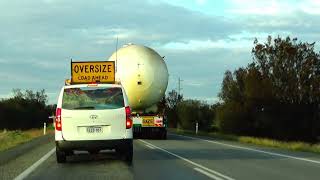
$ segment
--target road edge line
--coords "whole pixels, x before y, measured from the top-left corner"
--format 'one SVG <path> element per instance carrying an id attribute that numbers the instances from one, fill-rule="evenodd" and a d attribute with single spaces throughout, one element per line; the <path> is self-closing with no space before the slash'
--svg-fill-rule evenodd
<path id="1" fill-rule="evenodd" d="M 29 167 L 16 177 L 15 176 L 14 180 L 22 180 L 24 179 L 29 175 L 40 165 L 46 160 L 55 152 L 55 148 L 54 148 L 51 150 L 36 162 Z"/>
<path id="2" fill-rule="evenodd" d="M 275 153 L 262 150 L 260 150 L 252 148 L 245 147 L 234 145 L 223 143 L 212 140 L 210 140 L 199 138 L 188 136 L 176 134 L 170 133 L 171 135 L 184 137 L 187 138 L 199 140 L 205 141 L 207 142 L 221 145 L 235 148 L 236 149 L 240 149 L 249 151 L 262 153 L 275 156 L 283 157 L 287 158 L 292 159 L 309 162 L 313 163 L 320 164 L 320 161 L 318 161 L 306 158 L 298 157 L 293 156 L 279 153 Z"/>
<path id="3" fill-rule="evenodd" d="M 152 146 L 147 144 L 146 146 L 151 149 L 155 149 L 156 148 Z"/>
<path id="4" fill-rule="evenodd" d="M 216 180 L 224 180 L 219 177 L 206 171 L 204 171 L 204 170 L 197 167 L 195 167 L 194 170 L 206 176 Z"/>
<path id="5" fill-rule="evenodd" d="M 140 139 L 138 140 L 144 143 L 154 147 L 155 148 L 167 153 L 178 158 L 187 162 L 197 167 L 207 171 L 221 177 L 226 179 L 229 180 L 236 180 L 232 178 L 222 174 L 218 172 L 208 168 L 202 165 L 192 161 L 188 159 L 176 154 L 164 149 L 150 143 Z"/>

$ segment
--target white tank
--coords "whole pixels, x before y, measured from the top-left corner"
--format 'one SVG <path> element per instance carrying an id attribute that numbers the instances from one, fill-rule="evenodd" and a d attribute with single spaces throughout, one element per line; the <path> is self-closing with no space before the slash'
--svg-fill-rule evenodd
<path id="1" fill-rule="evenodd" d="M 128 44 L 121 48 L 116 52 L 113 53 L 109 60 L 116 62 L 116 80 L 120 81 L 124 87 L 128 97 L 130 106 L 134 111 L 140 111 L 148 109 L 154 109 L 154 105 L 161 100 L 165 93 L 168 83 L 168 72 L 167 67 L 163 59 L 157 52 L 150 48 L 145 46 L 140 45 Z"/>

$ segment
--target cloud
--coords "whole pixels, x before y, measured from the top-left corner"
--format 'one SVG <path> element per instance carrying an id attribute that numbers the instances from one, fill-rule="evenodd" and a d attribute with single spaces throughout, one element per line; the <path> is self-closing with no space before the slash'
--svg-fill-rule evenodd
<path id="1" fill-rule="evenodd" d="M 251 62 L 250 51 L 254 37 L 264 41 L 268 35 L 295 36 L 302 40 L 319 41 L 318 31 L 320 27 L 319 20 L 319 1 L 307 1 L 291 3 L 287 0 L 281 1 L 258 1 L 248 0 L 244 1 L 234 0 L 227 0 L 228 7 L 221 6 L 221 1 L 214 1 L 199 0 L 189 1 L 175 0 L 173 4 L 165 0 L 160 1 L 140 0 L 124 1 L 110 0 L 106 2 L 98 0 L 88 1 L 82 0 L 76 1 L 49 0 L 37 1 L 13 1 L 0 1 L 1 16 L 0 47 L 0 70 L 1 82 L 0 94 L 7 94 L 12 88 L 31 89 L 38 89 L 45 88 L 49 93 L 53 104 L 65 78 L 70 78 L 70 59 L 79 60 L 105 60 L 114 52 L 116 44 L 116 38 L 119 37 L 119 46 L 129 42 L 146 45 L 153 48 L 166 58 L 169 73 L 174 80 L 170 80 L 169 89 L 175 89 L 177 85 L 176 80 L 178 76 L 185 80 L 182 84 L 184 94 L 189 97 L 215 97 L 219 90 L 224 71 L 228 69 L 232 70 Z"/>
<path id="2" fill-rule="evenodd" d="M 220 102 L 222 101 L 218 98 L 220 97 L 207 97 L 201 96 L 199 97 L 183 97 L 186 99 L 194 99 L 206 102 L 206 103 L 213 104 Z"/>
<path id="3" fill-rule="evenodd" d="M 200 87 L 205 85 L 203 82 L 199 81 L 189 81 L 191 80 L 184 82 L 184 85 L 187 86 L 196 87 Z"/>
<path id="4" fill-rule="evenodd" d="M 2 99 L 6 99 L 12 97 L 13 97 L 13 93 L 11 91 L 10 93 L 6 93 L 0 94 L 0 101 Z"/>
<path id="5" fill-rule="evenodd" d="M 42 83 L 46 82 L 42 79 L 38 77 L 35 77 L 21 73 L 17 73 L 13 74 L 8 71 L 4 71 L 0 72 L 0 79 L 6 79 L 6 81 L 17 83 L 22 83 L 20 82 L 29 83 Z"/>
<path id="6" fill-rule="evenodd" d="M 13 87 L 26 88 L 45 88 L 51 92 L 58 91 L 64 79 L 70 77 L 70 59 L 81 60 L 105 60 L 115 50 L 116 38 L 119 37 L 119 45 L 130 42 L 141 44 L 157 48 L 170 43 L 185 43 L 192 39 L 201 41 L 209 39 L 215 41 L 227 37 L 229 33 L 238 33 L 240 25 L 226 18 L 208 16 L 204 14 L 164 3 L 151 3 L 147 1 L 136 1 L 122 2 L 111 0 L 107 3 L 97 0 L 92 2 L 82 1 L 75 3 L 71 1 L 33 1 L 23 2 L 14 0 L 12 1 L 1 1 L 0 4 L 2 29 L 0 33 L 0 57 L 1 61 L 0 71 L 10 78 L 11 82 L 7 80 L 0 80 L 5 87 L 0 89 L 0 93 L 10 91 Z M 167 51 L 159 49 L 165 55 Z M 180 67 L 178 63 L 173 67 Z M 169 59 L 175 63 L 174 59 Z"/>
<path id="7" fill-rule="evenodd" d="M 118 1 L 110 1 L 107 5 L 101 1 L 97 1 L 86 3 L 88 1 L 81 1 L 74 3 L 67 1 L 58 1 L 49 6 L 45 3 L 38 3 L 32 2 L 25 4 L 18 4 L 15 0 L 11 3 L 6 3 L 10 8 L 2 9 L 2 15 L 0 19 L 4 27 L 0 34 L 0 38 L 4 40 L 0 52 L 3 56 L 7 56 L 11 57 L 17 54 L 24 53 L 25 56 L 31 56 L 35 54 L 43 54 L 48 55 L 60 53 L 63 57 L 90 51 L 94 53 L 98 52 L 107 47 L 113 46 L 106 49 L 114 49 L 115 40 L 118 35 L 120 43 L 132 42 L 144 44 L 164 44 L 172 42 L 185 42 L 191 39 L 197 39 L 204 40 L 208 39 L 217 40 L 239 31 L 241 25 L 226 18 L 208 16 L 181 8 L 162 3 L 154 4 L 141 1 L 132 1 L 128 2 L 124 5 Z M 143 11 L 140 11 L 141 7 L 145 7 Z M 86 48 L 86 50 L 80 49 L 78 48 Z M 6 37 L 15 37 L 10 39 Z"/>
<path id="8" fill-rule="evenodd" d="M 205 50 L 218 48 L 223 49 L 223 48 L 230 49 L 244 49 L 248 50 L 248 46 L 252 47 L 251 46 L 252 41 L 253 43 L 253 39 L 251 40 L 237 40 L 223 39 L 222 39 L 214 41 L 210 40 L 203 40 L 205 41 L 199 40 L 191 40 L 187 42 L 171 42 L 166 44 L 162 46 L 162 48 L 167 49 L 182 51 L 191 51 L 189 50 L 196 51 L 200 51 Z"/>
<path id="9" fill-rule="evenodd" d="M 196 2 L 195 0 L 196 4 L 201 5 L 203 5 L 207 3 L 207 0 L 196 0 Z"/>
<path id="10" fill-rule="evenodd" d="M 288 4 L 289 3 L 283 0 L 281 1 L 272 0 L 268 1 L 248 0 L 231 0 L 232 7 L 228 11 L 229 13 L 238 14 L 245 14 L 250 15 L 248 14 L 261 15 L 274 15 L 281 14 L 290 13 L 295 9 L 291 6 L 287 6 Z"/>
<path id="11" fill-rule="evenodd" d="M 266 1 L 256 0 L 230 0 L 229 2 L 231 6 L 231 7 L 227 9 L 227 12 L 232 14 L 241 15 L 265 15 L 270 16 L 289 15 L 293 15 L 296 13 L 304 13 L 314 15 L 319 15 L 320 13 L 320 1 L 316 0 L 306 0 L 302 1 L 296 0 L 270 0 Z"/>
<path id="12" fill-rule="evenodd" d="M 157 51 L 166 56 L 165 62 L 166 61 L 170 76 L 169 77 L 169 82 L 168 89 L 169 91 L 173 89 L 178 90 L 178 78 L 180 77 L 183 81 L 181 82 L 182 94 L 186 97 L 212 97 L 217 95 L 221 87 L 221 83 L 223 79 L 224 72 L 229 69 L 229 70 L 233 70 L 242 66 L 246 66 L 250 61 L 251 63 L 250 50 L 246 51 L 240 51 L 236 49 L 222 49 L 218 48 L 214 49 L 198 51 L 179 51 L 167 49 L 156 48 Z"/>

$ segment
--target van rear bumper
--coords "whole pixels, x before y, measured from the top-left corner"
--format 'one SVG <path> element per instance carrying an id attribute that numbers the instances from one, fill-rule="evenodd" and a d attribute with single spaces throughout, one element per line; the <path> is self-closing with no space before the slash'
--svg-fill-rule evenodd
<path id="1" fill-rule="evenodd" d="M 133 141 L 132 139 L 119 139 L 117 140 L 93 140 L 73 141 L 67 141 L 63 140 L 61 141 L 55 141 L 56 145 L 57 148 L 62 151 L 79 150 L 97 150 L 116 149 L 124 149 L 132 147 Z"/>

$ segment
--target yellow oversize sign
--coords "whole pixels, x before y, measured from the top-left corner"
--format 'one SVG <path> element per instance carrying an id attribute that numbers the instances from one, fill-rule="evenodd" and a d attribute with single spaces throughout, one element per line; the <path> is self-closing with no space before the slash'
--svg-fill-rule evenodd
<path id="1" fill-rule="evenodd" d="M 95 61 L 93 62 L 72 62 L 71 65 L 71 69 L 72 83 L 78 84 L 83 83 L 114 83 L 115 81 L 115 65 L 114 61 Z"/>
<path id="2" fill-rule="evenodd" d="M 154 125 L 154 117 L 152 116 L 142 116 L 142 126 L 145 127 L 153 127 Z"/>

